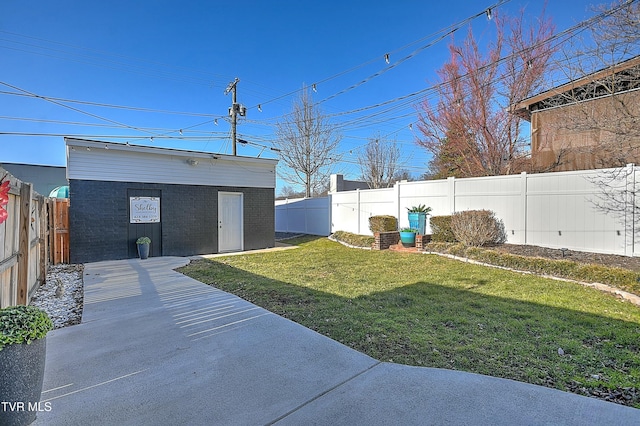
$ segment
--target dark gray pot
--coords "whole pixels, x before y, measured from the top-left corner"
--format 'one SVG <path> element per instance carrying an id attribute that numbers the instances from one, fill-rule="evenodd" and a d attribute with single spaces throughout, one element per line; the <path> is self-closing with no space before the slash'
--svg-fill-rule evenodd
<path id="1" fill-rule="evenodd" d="M 45 366 L 46 346 L 46 337 L 35 341 L 30 344 L 14 344 L 6 346 L 0 351 L 0 399 L 5 402 L 15 403 L 20 401 L 23 405 L 13 405 L 13 410 L 8 406 L 0 407 L 0 424 L 4 426 L 16 426 L 29 425 L 36 419 L 42 390 Z"/>
<path id="2" fill-rule="evenodd" d="M 148 244 L 137 244 L 138 252 L 140 259 L 147 259 L 149 255 L 150 245 Z"/>

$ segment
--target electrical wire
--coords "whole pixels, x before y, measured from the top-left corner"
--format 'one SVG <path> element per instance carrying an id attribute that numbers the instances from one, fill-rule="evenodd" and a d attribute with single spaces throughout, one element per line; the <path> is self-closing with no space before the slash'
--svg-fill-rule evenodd
<path id="1" fill-rule="evenodd" d="M 132 126 L 113 120 L 91 113 L 81 110 L 77 108 L 66 105 L 65 104 L 48 98 L 43 96 L 38 95 L 5 82 L 0 81 L 0 84 L 4 85 L 11 88 L 38 98 L 42 99 L 46 101 L 68 109 L 102 120 L 125 127 L 129 129 L 135 130 L 152 134 L 154 133 Z"/>
<path id="2" fill-rule="evenodd" d="M 424 40 L 433 37 L 437 38 L 426 45 L 422 46 L 410 54 L 380 71 L 349 87 L 319 102 L 323 103 L 337 96 L 347 92 L 379 76 L 396 67 L 407 60 L 412 58 L 422 51 L 434 45 L 449 35 L 452 34 L 473 20 L 481 16 L 485 15 L 487 10 L 494 10 L 512 0 L 500 0 L 500 1 L 465 19 L 438 31 L 432 35 L 424 37 L 393 51 L 395 53 Z M 319 85 L 378 61 L 380 57 L 379 56 L 371 60 L 323 79 L 312 84 L 313 88 Z M 255 108 L 259 105 L 263 106 L 277 100 L 297 94 L 306 89 L 302 88 L 289 92 L 285 94 L 269 100 L 263 101 L 249 109 Z M 382 56 L 387 58 L 386 54 Z"/>
<path id="3" fill-rule="evenodd" d="M 448 82 L 442 83 L 386 101 L 348 111 L 341 111 L 327 116 L 332 118 L 358 114 L 385 107 L 386 109 L 372 112 L 366 115 L 343 121 L 339 124 L 339 128 L 344 131 L 351 131 L 403 119 L 415 114 L 415 102 L 419 99 L 424 102 L 437 95 L 437 89 Z M 151 133 L 165 130 L 163 129 L 140 128 L 122 123 L 64 105 L 60 102 L 74 102 L 103 107 L 162 113 L 225 118 L 221 116 L 217 116 L 208 114 L 155 110 L 143 108 L 129 107 L 118 105 L 103 104 L 96 102 L 80 101 L 58 98 L 47 97 L 15 88 L 25 93 L 7 92 L 0 92 L 4 94 L 27 96 L 43 99 L 102 120 L 110 122 L 118 127 Z M 554 36 L 551 40 L 555 40 L 564 34 L 569 38 L 586 29 L 600 17 L 603 19 L 615 11 L 614 9 L 584 21 Z M 319 82 L 324 82 L 350 72 L 372 62 L 372 61 L 347 70 Z M 170 136 L 171 132 L 176 134 L 179 130 L 166 130 L 167 134 L 154 134 L 154 137 L 165 137 L 169 139 L 186 139 Z M 273 121 L 260 122 L 247 120 L 247 123 L 268 126 L 273 126 Z M 182 130 L 210 123 L 215 120 L 210 120 L 193 126 L 183 128 Z M 261 105 L 280 99 L 285 95 L 261 103 Z M 628 5 L 637 0 L 630 0 L 618 8 Z M 409 109 L 413 108 L 413 112 L 401 112 Z M 0 134 L 17 134 L 15 133 L 5 132 Z M 136 136 L 131 138 L 139 139 L 142 137 Z M 347 88 L 341 92 L 351 90 Z M 272 139 L 266 143 L 273 143 Z M 289 94 L 300 92 L 298 90 Z M 115 137 L 111 135 L 107 137 Z"/>
<path id="4" fill-rule="evenodd" d="M 88 101 L 78 100 L 31 94 L 32 93 L 24 93 L 5 91 L 0 91 L 0 94 L 15 96 L 37 98 L 45 97 L 50 100 L 61 102 L 86 105 L 126 110 L 175 115 L 182 115 L 198 117 L 224 118 L 225 116 L 206 113 L 188 112 L 166 110 L 138 107 L 119 105 Z"/>

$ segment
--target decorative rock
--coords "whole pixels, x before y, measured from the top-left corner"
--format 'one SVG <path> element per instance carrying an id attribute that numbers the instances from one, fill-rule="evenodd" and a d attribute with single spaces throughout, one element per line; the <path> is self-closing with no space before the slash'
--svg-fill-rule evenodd
<path id="1" fill-rule="evenodd" d="M 62 264 L 49 267 L 45 283 L 38 289 L 32 298 L 30 304 L 40 308 L 48 314 L 54 325 L 55 329 L 62 328 L 71 325 L 79 324 L 81 321 L 83 305 L 83 282 L 82 278 L 83 270 L 83 265 Z"/>

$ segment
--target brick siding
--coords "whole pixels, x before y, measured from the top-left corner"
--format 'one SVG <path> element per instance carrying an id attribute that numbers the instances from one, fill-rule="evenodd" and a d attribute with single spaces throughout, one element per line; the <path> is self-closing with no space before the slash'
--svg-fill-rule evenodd
<path id="1" fill-rule="evenodd" d="M 138 196 L 148 190 L 153 197 L 160 192 L 161 202 L 161 240 L 154 245 L 162 251 L 153 255 L 180 256 L 214 253 L 218 252 L 218 229 L 217 224 L 218 202 L 218 192 L 243 192 L 244 242 L 245 250 L 271 247 L 275 245 L 275 221 L 274 190 L 267 188 L 216 187 L 197 185 L 182 185 L 76 180 L 70 180 L 70 240 L 71 262 L 77 263 L 130 258 L 135 239 L 131 234 L 129 225 L 129 193 L 133 190 Z"/>
<path id="2" fill-rule="evenodd" d="M 373 250 L 386 250 L 391 246 L 399 243 L 400 239 L 399 232 L 395 231 L 390 232 L 376 232 L 374 235 L 375 240 L 372 247 Z"/>

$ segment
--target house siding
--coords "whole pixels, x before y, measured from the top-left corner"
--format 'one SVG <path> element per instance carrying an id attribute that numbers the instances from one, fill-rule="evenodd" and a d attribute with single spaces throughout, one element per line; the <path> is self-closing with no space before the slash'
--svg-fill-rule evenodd
<path id="1" fill-rule="evenodd" d="M 278 160 L 242 157 L 160 148 L 146 147 L 90 141 L 67 139 L 67 177 L 71 180 L 86 180 L 201 185 L 268 188 L 275 188 L 276 184 L 275 166 Z"/>
<path id="2" fill-rule="evenodd" d="M 628 123 L 621 125 L 620 121 L 626 118 L 637 117 L 640 113 L 640 90 L 614 96 L 595 99 L 576 104 L 535 111 L 531 113 L 532 145 L 532 161 L 534 170 L 543 170 L 551 168 L 555 171 L 569 171 L 611 167 L 640 162 L 640 155 L 636 149 L 629 149 L 630 146 L 637 146 L 637 130 L 624 131 L 625 128 L 630 128 Z M 616 134 L 619 130 L 623 134 Z M 624 161 L 619 161 L 622 156 Z"/>
<path id="3" fill-rule="evenodd" d="M 148 190 L 151 195 L 161 193 L 161 240 L 159 245 L 161 252 L 155 255 L 176 256 L 185 256 L 218 252 L 218 234 L 217 230 L 218 192 L 242 192 L 244 196 L 243 212 L 244 218 L 244 249 L 249 250 L 275 246 L 275 222 L 274 189 L 257 187 L 197 185 L 74 179 L 70 179 L 70 247 L 72 263 L 80 263 L 129 258 L 136 239 L 129 230 L 129 192 L 134 189 L 138 195 Z"/>

